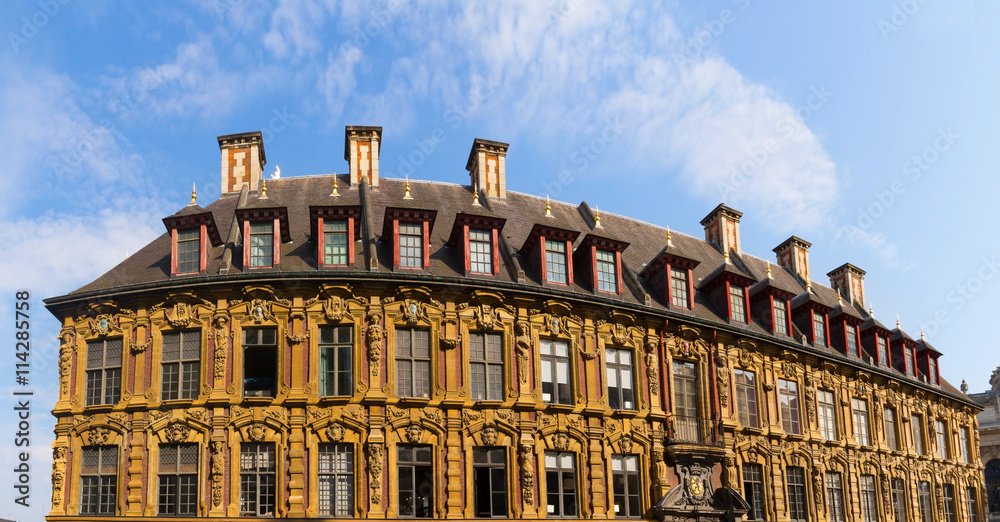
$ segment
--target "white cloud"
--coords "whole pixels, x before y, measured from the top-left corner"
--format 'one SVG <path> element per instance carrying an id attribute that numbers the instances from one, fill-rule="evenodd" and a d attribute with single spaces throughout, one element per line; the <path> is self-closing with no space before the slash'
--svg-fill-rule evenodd
<path id="1" fill-rule="evenodd" d="M 332 10 L 331 2 L 308 0 L 281 0 L 278 5 L 271 13 L 269 31 L 262 36 L 263 45 L 278 59 L 292 58 L 297 59 L 320 51 L 323 47 L 319 33 L 327 16 Z"/>
<path id="2" fill-rule="evenodd" d="M 337 49 L 333 49 L 328 52 L 326 65 L 317 83 L 317 89 L 324 97 L 326 108 L 326 115 L 330 121 L 338 121 L 343 113 L 345 104 L 352 95 L 357 83 L 355 70 L 363 56 L 362 50 L 352 45 L 344 43 Z"/>

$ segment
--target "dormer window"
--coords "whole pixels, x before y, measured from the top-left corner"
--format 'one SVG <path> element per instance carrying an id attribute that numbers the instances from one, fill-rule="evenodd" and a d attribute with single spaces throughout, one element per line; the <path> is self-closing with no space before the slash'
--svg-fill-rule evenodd
<path id="1" fill-rule="evenodd" d="M 470 271 L 474 273 L 485 274 L 493 274 L 493 239 L 491 230 L 479 229 L 470 229 L 469 234 L 469 249 Z"/>
<path id="2" fill-rule="evenodd" d="M 280 250 L 283 243 L 291 241 L 286 208 L 282 207 L 256 207 L 237 210 L 237 216 L 241 223 L 243 234 L 243 262 L 245 268 L 254 270 L 280 267 Z"/>
<path id="3" fill-rule="evenodd" d="M 672 307 L 684 309 L 689 309 L 693 308 L 692 297 L 694 292 L 692 285 L 692 269 L 697 266 L 700 262 L 675 255 L 677 249 L 670 243 L 642 272 L 639 276 L 655 281 L 662 280 L 662 286 L 666 302 Z"/>
<path id="4" fill-rule="evenodd" d="M 328 266 L 348 265 L 348 224 L 346 220 L 336 220 L 334 221 L 325 221 L 323 225 L 323 265 Z"/>
<path id="5" fill-rule="evenodd" d="M 757 282 L 748 276 L 733 263 L 727 260 L 709 275 L 704 280 L 699 290 L 707 295 L 720 314 L 724 315 L 730 323 L 741 324 L 748 324 L 750 316 L 748 296 L 749 288 Z"/>
<path id="6" fill-rule="evenodd" d="M 729 286 L 729 296 L 730 316 L 731 320 L 739 322 L 746 322 L 745 303 L 745 293 L 743 287 L 731 284 Z"/>
<path id="7" fill-rule="evenodd" d="M 200 229 L 194 228 L 177 231 L 177 265 L 176 274 L 198 273 L 201 268 L 201 240 Z"/>
<path id="8" fill-rule="evenodd" d="M 670 281 L 671 305 L 683 308 L 690 308 L 689 289 L 689 283 L 688 270 L 683 270 L 671 267 L 670 272 Z"/>
<path id="9" fill-rule="evenodd" d="M 576 272 L 581 278 L 581 282 L 585 281 L 595 293 L 622 294 L 622 272 L 621 253 L 629 244 L 593 234 L 587 234 L 573 255 L 573 261 Z"/>
<path id="10" fill-rule="evenodd" d="M 850 355 L 859 356 L 858 350 L 857 333 L 856 326 L 849 324 L 845 324 L 845 328 L 847 352 Z"/>
<path id="11" fill-rule="evenodd" d="M 566 241 L 545 240 L 545 247 L 546 275 L 546 281 L 555 283 L 566 284 L 568 279 L 567 272 Z"/>
<path id="12" fill-rule="evenodd" d="M 617 278 L 616 253 L 605 250 L 596 250 L 597 285 L 598 291 L 613 293 L 618 293 Z"/>
<path id="13" fill-rule="evenodd" d="M 211 247 L 223 244 L 216 227 L 212 213 L 204 210 L 193 203 L 174 215 L 163 219 L 171 238 L 171 259 L 170 272 L 172 276 L 179 275 L 198 274 L 207 271 L 207 264 Z"/>
<path id="14" fill-rule="evenodd" d="M 494 275 L 499 273 L 500 258 L 498 245 L 499 239 L 499 233 L 505 223 L 504 219 L 487 216 L 459 213 L 456 217 L 450 237 L 446 246 L 459 249 L 463 256 L 466 275 Z"/>
<path id="15" fill-rule="evenodd" d="M 812 312 L 813 322 L 813 332 L 814 344 L 825 346 L 827 345 L 826 340 L 826 318 L 824 314 L 814 311 Z"/>
<path id="16" fill-rule="evenodd" d="M 249 268 L 256 268 L 271 267 L 274 263 L 274 227 L 272 222 L 249 223 Z"/>
<path id="17" fill-rule="evenodd" d="M 914 357 L 913 348 L 904 345 L 903 351 L 904 357 L 905 373 L 910 376 L 915 375 L 915 364 Z"/>
<path id="18" fill-rule="evenodd" d="M 876 335 L 876 338 L 878 361 L 879 364 L 888 365 L 890 364 L 888 348 L 887 342 L 886 338 L 882 336 Z"/>
<path id="19" fill-rule="evenodd" d="M 939 384 L 937 377 L 938 374 L 937 369 L 937 364 L 934 358 L 928 358 L 928 378 L 930 382 L 935 384 Z"/>
<path id="20" fill-rule="evenodd" d="M 398 249 L 399 261 L 398 266 L 402 268 L 424 268 L 424 253 L 423 246 L 424 242 L 423 233 L 423 226 L 419 223 L 400 223 L 398 227 Z"/>
<path id="21" fill-rule="evenodd" d="M 437 211 L 411 209 L 387 208 L 383 228 L 383 241 L 390 238 L 394 246 L 393 263 L 393 269 L 419 270 L 428 268 L 430 262 L 430 244 L 429 239 Z"/>
<path id="22" fill-rule="evenodd" d="M 772 303 L 774 319 L 774 333 L 779 333 L 789 335 L 787 301 L 783 299 L 774 298 Z"/>
<path id="23" fill-rule="evenodd" d="M 578 236 L 578 232 L 548 227 L 537 223 L 532 229 L 519 252 L 531 259 L 537 260 L 538 272 L 542 279 L 543 283 L 551 283 L 561 285 L 574 285 L 574 266 L 569 261 L 568 255 L 572 250 L 572 245 Z"/>
<path id="24" fill-rule="evenodd" d="M 333 206 L 317 207 L 310 207 L 311 235 L 317 245 L 317 263 L 320 268 L 331 267 L 344 267 L 353 266 L 355 259 L 355 240 L 360 234 L 360 206 Z"/>

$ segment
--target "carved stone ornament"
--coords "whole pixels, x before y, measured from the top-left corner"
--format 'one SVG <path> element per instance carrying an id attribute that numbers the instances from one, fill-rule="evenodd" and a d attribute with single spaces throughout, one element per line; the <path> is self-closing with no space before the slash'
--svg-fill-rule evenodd
<path id="1" fill-rule="evenodd" d="M 706 506 L 712 501 L 711 475 L 711 470 L 695 463 L 689 466 L 682 466 L 680 471 L 681 481 L 684 486 L 683 496 L 683 500 L 687 505 Z"/>
<path id="2" fill-rule="evenodd" d="M 627 436 L 625 436 L 620 439 L 619 444 L 622 453 L 627 454 L 632 453 L 633 442 L 631 438 Z"/>
<path id="3" fill-rule="evenodd" d="M 377 505 L 381 503 L 382 496 L 381 491 L 381 477 L 383 469 L 383 458 L 384 448 L 381 444 L 375 443 L 367 443 L 368 457 L 368 468 L 370 493 L 370 502 Z"/>
<path id="4" fill-rule="evenodd" d="M 66 461 L 66 455 L 67 449 L 64 447 L 58 447 L 53 449 L 52 480 L 52 499 L 53 509 L 57 509 L 62 506 Z"/>
<path id="5" fill-rule="evenodd" d="M 343 425 L 339 423 L 334 422 L 329 425 L 326 430 L 326 436 L 330 442 L 341 442 L 344 438 L 345 433 L 345 429 Z"/>
<path id="6" fill-rule="evenodd" d="M 220 380 L 224 378 L 226 373 L 226 361 L 228 349 L 228 339 L 230 335 L 227 331 L 226 324 L 228 320 L 226 316 L 219 316 L 215 322 L 215 344 L 213 353 L 214 363 L 214 375 L 215 379 Z"/>
<path id="7" fill-rule="evenodd" d="M 518 374 L 518 381 L 522 384 L 527 384 L 528 378 L 529 361 L 533 344 L 529 327 L 525 322 L 518 322 L 516 326 L 517 331 L 517 335 L 515 339 L 515 351 L 517 356 L 518 364 L 517 372 Z"/>
<path id="8" fill-rule="evenodd" d="M 106 336 L 113 332 L 120 332 L 121 330 L 114 317 L 109 314 L 100 314 L 90 320 L 90 327 L 92 335 Z"/>
<path id="9" fill-rule="evenodd" d="M 525 505 L 532 506 L 534 503 L 533 494 L 534 488 L 533 484 L 534 470 L 532 446 L 527 444 L 521 444 L 519 447 L 518 462 L 520 469 L 521 488 L 522 498 Z"/>
<path id="10" fill-rule="evenodd" d="M 741 485 L 739 479 L 739 474 L 736 465 L 735 459 L 728 455 L 724 460 L 724 466 L 723 485 L 732 488 L 739 488 Z"/>
<path id="11" fill-rule="evenodd" d="M 822 512 L 824 504 L 823 504 L 825 488 L 824 490 L 822 473 L 818 469 L 814 468 L 813 471 L 813 484 L 814 502 L 818 512 Z"/>
<path id="12" fill-rule="evenodd" d="M 417 424 L 411 424 L 406 431 L 406 437 L 409 442 L 415 444 L 420 442 L 424 431 L 423 427 Z"/>
<path id="13" fill-rule="evenodd" d="M 65 332 L 62 337 L 62 342 L 59 349 L 59 361 L 60 391 L 61 395 L 65 396 L 69 394 L 70 375 L 72 366 L 72 357 L 76 350 L 75 339 L 75 334 L 71 332 Z"/>
<path id="14" fill-rule="evenodd" d="M 748 349 L 744 348 L 740 348 L 737 353 L 737 359 L 738 363 L 742 368 L 750 370 L 754 369 L 754 363 L 752 355 Z"/>
<path id="15" fill-rule="evenodd" d="M 192 317 L 189 304 L 184 303 L 177 303 L 174 307 L 173 315 L 165 314 L 166 319 L 170 326 L 176 328 L 186 328 L 192 321 L 193 317 Z"/>
<path id="16" fill-rule="evenodd" d="M 659 395 L 659 389 L 657 365 L 657 357 L 652 353 L 647 353 L 645 356 L 646 374 L 649 385 L 649 391 L 651 396 Z"/>
<path id="17" fill-rule="evenodd" d="M 483 330 L 490 329 L 494 329 L 500 321 L 499 313 L 499 309 L 494 309 L 492 305 L 483 303 L 474 311 L 474 320 L 475 318 L 477 328 Z"/>
<path id="18" fill-rule="evenodd" d="M 165 437 L 170 441 L 176 443 L 183 442 L 187 440 L 190 429 L 187 425 L 181 422 L 172 422 L 164 431 Z"/>
<path id="19" fill-rule="evenodd" d="M 212 493 L 212 504 L 215 508 L 221 506 L 223 489 L 223 479 L 225 464 L 225 445 L 223 441 L 216 440 L 211 442 L 211 471 Z"/>
<path id="20" fill-rule="evenodd" d="M 367 316 L 368 324 L 367 329 L 368 357 L 373 375 L 379 376 L 380 362 L 382 350 L 383 330 L 381 325 L 382 317 L 382 313 L 375 311 L 370 311 Z"/>
<path id="21" fill-rule="evenodd" d="M 622 346 L 633 343 L 631 337 L 628 327 L 620 323 L 612 323 L 610 326 L 610 336 L 612 341 L 615 345 Z"/>
<path id="22" fill-rule="evenodd" d="M 561 451 L 565 451 L 569 449 L 569 444 L 570 440 L 567 434 L 563 433 L 558 433 L 553 436 L 552 443 L 552 447 L 556 450 Z"/>
<path id="23" fill-rule="evenodd" d="M 332 322 L 338 322 L 342 321 L 347 311 L 347 303 L 341 297 L 331 296 L 323 303 L 323 310 L 326 320 Z"/>
<path id="24" fill-rule="evenodd" d="M 416 300 L 410 299 L 406 299 L 400 306 L 400 312 L 404 318 L 408 326 L 416 326 L 421 320 L 426 318 L 427 316 L 426 306 Z"/>
<path id="25" fill-rule="evenodd" d="M 90 445 L 102 445 L 106 443 L 108 439 L 109 432 L 106 428 L 100 427 L 92 427 L 88 432 L 88 438 Z"/>
<path id="26" fill-rule="evenodd" d="M 652 353 L 656 351 L 659 347 L 660 341 L 659 337 L 652 335 L 647 335 L 645 339 L 644 350 L 648 353 Z"/>
<path id="27" fill-rule="evenodd" d="M 562 330 L 563 323 L 559 317 L 554 315 L 550 315 L 545 318 L 545 327 L 548 332 L 554 335 L 559 335 Z"/>
<path id="28" fill-rule="evenodd" d="M 498 432 L 496 428 L 492 426 L 487 426 L 481 433 L 481 438 L 484 445 L 489 446 L 493 446 L 496 444 L 498 436 Z"/>
<path id="29" fill-rule="evenodd" d="M 264 440 L 266 432 L 266 427 L 263 423 L 259 422 L 255 422 L 247 428 L 247 435 L 250 441 L 255 442 L 261 442 Z"/>
<path id="30" fill-rule="evenodd" d="M 271 302 L 260 298 L 256 298 L 251 301 L 249 309 L 250 316 L 255 324 L 261 324 L 266 320 L 274 320 Z"/>
<path id="31" fill-rule="evenodd" d="M 791 362 L 787 361 L 783 361 L 780 368 L 783 378 L 790 379 L 795 377 L 795 365 Z"/>
<path id="32" fill-rule="evenodd" d="M 717 392 L 719 399 L 720 405 L 723 409 L 728 407 L 729 373 L 726 357 L 720 352 L 716 352 L 715 355 Z"/>

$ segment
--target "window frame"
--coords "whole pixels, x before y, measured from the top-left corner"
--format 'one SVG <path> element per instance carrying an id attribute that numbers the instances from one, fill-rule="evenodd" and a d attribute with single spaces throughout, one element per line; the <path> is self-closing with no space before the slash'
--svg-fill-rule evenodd
<path id="1" fill-rule="evenodd" d="M 966 426 L 959 426 L 959 436 L 961 460 L 964 463 L 971 464 L 970 439 L 969 435 L 970 429 Z"/>
<path id="2" fill-rule="evenodd" d="M 921 522 L 934 522 L 933 507 L 931 496 L 931 487 L 929 481 L 920 481 L 917 485 L 919 510 L 921 517 Z"/>
<path id="3" fill-rule="evenodd" d="M 842 473 L 835 471 L 827 471 L 825 474 L 825 481 L 827 501 L 827 513 L 829 522 L 846 522 L 845 513 L 843 479 Z"/>
<path id="4" fill-rule="evenodd" d="M 733 368 L 733 384 L 736 396 L 736 403 L 738 419 L 744 427 L 759 428 L 759 417 L 757 396 L 756 373 L 752 371 L 739 368 Z"/>
<path id="5" fill-rule="evenodd" d="M 781 415 L 782 427 L 786 433 L 794 435 L 801 435 L 801 415 L 799 405 L 800 398 L 797 389 L 797 380 L 778 379 L 779 405 L 779 410 Z"/>
<path id="6" fill-rule="evenodd" d="M 839 440 L 836 412 L 837 408 L 835 395 L 831 390 L 817 389 L 817 423 L 824 440 L 831 441 L 835 441 Z M 829 401 L 824 400 L 828 395 Z"/>
<path id="7" fill-rule="evenodd" d="M 606 388 L 609 408 L 616 410 L 635 411 L 637 408 L 635 379 L 636 375 L 635 368 L 635 353 L 631 350 L 619 348 L 605 348 Z M 619 362 L 622 354 L 628 354 L 629 362 Z M 630 394 L 630 398 L 626 398 L 626 391 Z"/>
<path id="8" fill-rule="evenodd" d="M 896 416 L 896 409 L 889 407 L 885 407 L 883 414 L 885 435 L 888 448 L 892 451 L 899 451 L 900 443 L 899 445 L 898 423 Z"/>
<path id="9" fill-rule="evenodd" d="M 200 464 L 199 459 L 199 449 L 197 443 L 180 443 L 178 444 L 159 444 L 158 449 L 158 458 L 156 475 L 157 479 L 157 516 L 187 516 L 196 517 L 198 513 L 199 496 L 200 492 L 199 477 Z M 181 469 L 184 449 L 190 450 L 194 458 L 194 471 L 183 472 Z M 174 451 L 176 459 L 173 470 L 163 470 L 165 451 Z M 174 493 L 164 493 L 164 477 L 170 477 L 174 479 Z M 175 496 L 170 504 L 174 512 L 164 512 L 163 496 Z M 191 499 L 189 503 L 183 503 L 182 499 L 186 496 L 180 489 L 185 487 L 190 488 L 193 486 L 193 490 L 187 494 Z M 183 484 L 185 478 L 190 481 L 193 477 L 193 484 Z M 182 505 L 186 505 L 189 509 L 181 512 Z"/>
<path id="10" fill-rule="evenodd" d="M 944 522 L 957 522 L 956 490 L 952 484 L 948 483 L 941 483 L 941 489 L 943 504 Z"/>
<path id="11" fill-rule="evenodd" d="M 425 261 L 429 253 L 425 250 L 427 241 L 424 222 L 418 221 L 399 221 L 395 224 L 396 230 L 396 249 L 397 267 L 401 269 L 414 270 L 421 270 L 426 268 Z M 415 241 L 415 244 L 403 244 Z M 417 255 L 407 255 L 413 253 Z"/>
<path id="12" fill-rule="evenodd" d="M 575 403 L 573 391 L 573 368 L 571 354 L 572 348 L 571 343 L 565 340 L 541 338 L 539 342 L 539 359 L 540 363 L 539 370 L 542 387 L 542 400 L 544 404 L 554 404 L 571 405 Z M 564 363 L 566 368 L 566 382 L 559 382 L 559 363 Z M 566 347 L 566 355 L 559 355 L 557 348 L 560 344 Z M 547 402 L 545 398 L 547 385 L 552 388 L 548 394 L 551 398 Z M 547 344 L 550 348 L 549 353 L 542 352 Z M 546 372 L 546 362 L 549 366 L 550 371 Z"/>
<path id="13" fill-rule="evenodd" d="M 356 508 L 355 473 L 357 469 L 354 444 L 346 443 L 318 443 L 317 448 L 317 514 L 322 517 L 331 517 L 354 518 Z M 325 480 L 328 484 L 329 490 L 329 505 L 324 505 L 323 489 Z M 347 494 L 346 502 L 347 508 L 341 512 L 340 501 L 340 490 Z M 347 487 L 343 489 L 341 480 L 346 478 Z M 337 468 L 346 463 L 348 468 Z M 329 456 L 328 460 L 324 462 L 324 456 Z"/>
<path id="14" fill-rule="evenodd" d="M 726 282 L 727 290 L 729 316 L 730 320 L 743 323 L 747 323 L 748 319 L 746 297 L 747 292 L 743 286 L 728 281 Z"/>
<path id="15" fill-rule="evenodd" d="M 848 355 L 860 356 L 857 328 L 855 325 L 845 321 L 844 325 L 845 329 L 845 346 Z"/>
<path id="16" fill-rule="evenodd" d="M 118 512 L 118 489 L 119 447 L 115 445 L 82 446 L 81 451 L 79 498 L 78 514 L 82 516 L 116 516 Z M 87 459 L 87 452 L 96 452 L 97 473 L 87 473 L 83 463 Z M 106 461 L 111 461 L 113 456 L 114 470 L 106 470 Z M 96 488 L 95 492 L 88 494 L 86 488 Z M 90 498 L 94 498 L 94 503 L 91 508 Z M 95 481 L 95 483 L 87 485 L 91 481 Z"/>
<path id="17" fill-rule="evenodd" d="M 772 305 L 772 317 L 773 321 L 772 331 L 776 334 L 790 335 L 789 325 L 790 319 L 789 310 L 790 306 L 787 300 L 773 296 L 771 297 Z M 782 317 L 780 322 L 783 327 L 779 329 L 779 317 Z"/>
<path id="18" fill-rule="evenodd" d="M 635 454 L 611 454 L 611 489 L 613 513 L 615 518 L 641 518 L 643 514 L 642 499 L 643 495 L 639 456 Z M 634 469 L 628 469 L 630 463 L 634 463 Z M 623 491 L 619 493 L 619 485 Z M 617 462 L 619 469 L 615 469 Z"/>
<path id="19" fill-rule="evenodd" d="M 863 474 L 859 477 L 858 490 L 859 488 L 861 511 L 861 522 L 879 522 L 878 513 L 879 509 L 878 505 L 876 481 L 874 475 L 870 474 Z"/>
<path id="20" fill-rule="evenodd" d="M 763 466 L 754 462 L 744 462 L 741 468 L 742 480 L 745 499 L 750 508 L 746 515 L 746 520 L 765 520 L 767 516 L 767 502 L 764 487 L 764 479 Z"/>
<path id="21" fill-rule="evenodd" d="M 872 439 L 871 434 L 871 428 L 868 407 L 868 402 L 865 398 L 852 397 L 852 418 L 854 422 L 855 441 L 861 446 L 871 446 Z"/>
<path id="22" fill-rule="evenodd" d="M 434 376 L 433 345 L 430 334 L 430 330 L 425 328 L 410 328 L 395 328 L 395 347 L 394 359 L 396 378 L 396 384 L 395 388 L 397 397 L 415 399 L 431 399 L 434 385 Z M 416 355 L 414 349 L 417 345 L 418 331 L 426 336 L 426 355 Z M 409 347 L 409 355 L 402 355 L 400 348 L 400 341 L 404 336 L 408 337 Z M 404 371 L 401 367 L 401 362 L 409 362 L 409 375 L 408 380 L 400 378 Z M 421 376 L 420 364 L 426 364 L 426 376 Z M 426 389 L 420 388 L 420 376 L 425 378 Z M 404 391 L 403 387 L 405 382 L 409 382 L 409 389 Z"/>
<path id="23" fill-rule="evenodd" d="M 342 397 L 354 395 L 354 329 L 353 325 L 319 325 L 319 341 L 318 345 L 319 357 L 318 371 L 319 381 L 319 392 L 321 397 Z M 341 333 L 347 331 L 349 338 L 345 340 L 341 338 Z M 325 332 L 332 332 L 330 340 L 326 341 Z M 329 367 L 332 360 L 333 368 Z"/>
<path id="24" fill-rule="evenodd" d="M 900 478 L 892 478 L 890 487 L 891 491 L 891 499 L 893 511 L 894 522 L 908 522 L 908 500 L 907 489 L 904 480 Z"/>
<path id="25" fill-rule="evenodd" d="M 813 336 L 813 343 L 823 346 L 829 346 L 827 332 L 826 333 L 827 321 L 826 314 L 814 310 L 810 310 L 811 316 Z"/>
<path id="26" fill-rule="evenodd" d="M 808 503 L 805 469 L 804 467 L 794 466 L 789 466 L 786 470 L 786 487 L 788 498 L 788 515 L 791 520 L 808 520 Z"/>
<path id="27" fill-rule="evenodd" d="M 935 419 L 935 435 L 937 450 L 937 456 L 943 460 L 949 459 L 952 453 L 949 442 L 949 436 L 947 424 L 943 419 Z"/>
<path id="28" fill-rule="evenodd" d="M 508 518 L 509 508 L 508 503 L 509 488 L 507 470 L 507 453 L 504 447 L 473 447 L 472 469 L 473 493 L 473 517 L 478 518 Z M 489 497 L 489 506 L 480 506 L 480 500 L 484 495 Z M 480 484 L 481 473 L 488 477 L 489 485 Z M 498 481 L 502 483 L 502 491 L 494 487 Z M 489 514 L 484 516 L 482 508 L 488 508 Z M 477 455 L 486 455 L 481 459 L 477 463 Z M 480 491 L 481 486 L 487 487 L 488 491 Z M 499 461 L 494 460 L 497 454 L 501 455 Z M 486 470 L 485 473 L 476 470 Z M 498 502 L 501 509 L 498 510 Z"/>
<path id="29" fill-rule="evenodd" d="M 469 271 L 474 274 L 491 275 L 495 274 L 494 253 L 494 233 L 495 229 L 489 228 L 469 227 L 468 230 L 469 237 L 468 246 Z M 486 240 L 480 239 L 479 235 L 485 236 Z M 485 246 L 485 251 L 481 251 L 484 244 Z M 477 246 L 480 248 L 473 248 Z"/>
<path id="30" fill-rule="evenodd" d="M 691 269 L 678 268 L 673 265 L 668 263 L 666 267 L 667 273 L 670 283 L 668 286 L 670 302 L 671 306 L 686 309 L 691 309 Z M 679 290 L 683 291 L 683 296 L 678 295 Z M 677 277 L 679 273 L 682 277 Z"/>
<path id="31" fill-rule="evenodd" d="M 86 406 L 114 405 L 120 403 L 123 371 L 122 367 L 125 361 L 124 342 L 123 337 L 110 337 L 86 341 L 87 358 L 84 362 L 85 376 L 85 398 Z M 108 342 L 119 344 L 116 365 L 113 355 L 109 363 Z M 91 361 L 91 351 L 96 349 L 100 345 L 101 354 L 100 361 Z"/>
<path id="32" fill-rule="evenodd" d="M 572 285 L 570 274 L 570 258 L 568 241 L 560 239 L 553 239 L 542 237 L 542 252 L 544 281 L 549 283 L 563 285 Z M 560 266 L 558 256 L 562 258 L 561 264 L 562 272 L 552 270 Z"/>
<path id="33" fill-rule="evenodd" d="M 879 359 L 878 363 L 882 365 L 889 366 L 891 362 L 890 359 L 890 355 L 888 339 L 884 336 L 876 334 L 876 349 Z"/>
<path id="34" fill-rule="evenodd" d="M 193 400 L 198 398 L 200 394 L 202 339 L 202 332 L 199 328 L 195 330 L 181 330 L 161 333 L 160 382 L 160 401 L 175 400 Z M 178 336 L 177 360 L 167 360 L 166 350 L 167 336 Z M 167 367 L 176 367 L 177 371 L 176 389 L 170 397 L 166 388 L 168 384 L 167 373 Z M 186 339 L 190 334 L 196 336 L 197 347 L 194 354 L 186 353 Z"/>
<path id="35" fill-rule="evenodd" d="M 471 399 L 482 401 L 503 401 L 506 370 L 504 351 L 503 333 L 495 332 L 469 332 L 469 395 Z M 480 365 L 483 370 L 481 374 L 483 379 L 482 388 L 483 392 L 482 396 L 477 396 L 477 373 L 474 368 Z M 474 347 L 478 343 L 477 339 L 481 339 L 482 345 L 482 358 L 474 357 Z M 490 340 L 495 340 L 498 359 L 491 358 Z M 493 371 L 499 368 L 498 374 Z M 495 382 L 498 378 L 499 382 Z"/>
<path id="36" fill-rule="evenodd" d="M 672 362 L 671 375 L 673 387 L 673 399 L 671 403 L 674 410 L 673 420 L 675 435 L 682 440 L 693 441 L 699 440 L 702 434 L 701 425 L 700 396 L 700 368 L 697 362 L 681 360 L 675 358 Z M 690 370 L 688 375 L 686 370 Z"/>
<path id="37" fill-rule="evenodd" d="M 965 487 L 966 501 L 966 508 L 969 522 L 977 522 L 979 517 L 978 508 L 978 494 L 976 488 L 972 487 Z"/>
<path id="38" fill-rule="evenodd" d="M 923 417 L 918 414 L 911 414 L 911 421 L 910 419 L 912 442 L 914 451 L 919 455 L 923 456 L 926 455 L 926 446 L 924 438 L 923 421 Z"/>
<path id="39" fill-rule="evenodd" d="M 320 251 L 321 257 L 320 266 L 342 267 L 351 265 L 352 243 L 352 219 L 346 217 L 338 219 L 326 219 L 320 218 L 320 232 L 322 236 L 322 241 L 320 245 Z M 339 246 L 343 249 L 343 253 L 334 253 Z M 331 240 L 342 238 L 343 242 L 332 242 Z M 342 230 L 329 228 L 343 226 Z M 341 256 L 343 263 L 336 262 Z"/>
<path id="40" fill-rule="evenodd" d="M 252 269 L 270 268 L 277 266 L 276 245 L 280 245 L 280 241 L 276 241 L 276 232 L 279 227 L 275 226 L 277 220 L 258 220 L 247 222 L 247 238 L 246 242 L 247 254 L 247 268 Z M 266 225 L 270 230 L 264 231 L 259 229 L 255 232 L 255 227 L 261 227 Z M 255 249 L 259 249 L 260 254 L 255 254 Z M 264 254 L 265 250 L 270 250 L 270 254 Z M 263 238 L 267 238 L 265 242 Z M 263 241 L 263 244 L 258 242 Z"/>
<path id="41" fill-rule="evenodd" d="M 243 370 L 242 377 L 242 397 L 254 397 L 275 398 L 278 392 L 279 370 L 280 366 L 278 363 L 280 359 L 279 355 L 280 345 L 277 327 L 250 327 L 243 329 L 242 344 Z M 264 357 L 263 352 L 268 349 L 272 350 L 273 358 L 272 366 L 273 370 L 273 383 L 270 388 L 270 394 L 267 394 L 264 387 L 251 387 L 249 390 L 265 392 L 264 394 L 248 394 L 247 380 L 252 379 L 262 379 L 266 381 L 269 377 L 248 377 L 249 372 L 247 366 L 248 362 L 254 362 L 255 366 L 266 365 L 266 360 L 264 363 L 256 362 L 256 357 Z M 274 335 L 274 344 L 264 342 L 264 331 L 270 330 Z M 257 332 L 257 342 L 252 344 L 248 341 L 250 332 Z M 248 354 L 248 350 L 252 352 L 260 351 L 263 355 Z"/>
<path id="42" fill-rule="evenodd" d="M 618 282 L 619 276 L 619 261 L 620 253 L 616 251 L 607 249 L 595 248 L 594 253 L 594 264 L 596 287 L 597 291 L 605 293 L 617 294 L 621 292 Z"/>
<path id="43" fill-rule="evenodd" d="M 268 517 L 273 517 L 277 516 L 278 478 L 277 454 L 274 442 L 241 442 L 239 459 L 239 516 Z M 265 504 L 262 498 L 266 499 L 268 495 L 266 489 L 269 485 L 273 488 L 270 494 L 270 504 Z M 252 487 L 253 491 L 249 491 L 247 479 L 254 478 Z M 252 461 L 253 467 L 248 469 L 244 467 L 248 460 Z M 246 509 L 252 501 L 255 507 L 253 512 Z M 261 464 L 261 456 L 267 456 L 266 462 Z M 270 506 L 270 511 L 260 512 Z M 261 478 L 266 479 L 270 478 L 270 485 L 266 481 Z M 253 499 L 245 496 L 252 493 Z"/>
<path id="44" fill-rule="evenodd" d="M 545 467 L 546 518 L 575 518 L 580 516 L 579 502 L 581 497 L 577 477 L 577 470 L 576 453 L 568 451 L 545 451 L 543 456 Z M 573 490 L 568 493 L 564 487 L 567 483 L 573 485 Z M 553 509 L 549 510 L 553 496 L 558 500 Z M 567 513 L 567 507 L 572 507 L 573 513 Z M 568 459 L 571 464 L 567 467 L 564 462 Z M 550 455 L 555 464 L 550 466 Z"/>
<path id="45" fill-rule="evenodd" d="M 397 517 L 402 518 L 434 518 L 436 509 L 434 462 L 434 449 L 431 445 L 417 444 L 397 444 L 396 449 L 396 458 L 397 478 L 396 482 L 397 494 Z M 420 511 L 420 498 L 418 494 L 423 488 L 424 480 L 429 480 L 430 486 L 426 512 Z M 404 515 L 404 506 L 403 497 L 406 491 L 412 494 L 412 501 L 409 506 L 410 511 Z M 413 489 L 403 489 L 404 468 L 408 470 Z M 404 450 L 410 450 L 412 457 L 408 460 L 404 460 L 402 456 Z M 427 460 L 418 459 L 418 452 L 427 451 Z"/>
<path id="46" fill-rule="evenodd" d="M 198 274 L 203 268 L 204 264 L 203 255 L 203 230 L 204 225 L 193 228 L 174 229 L 176 254 L 175 260 L 174 273 L 176 275 Z M 193 250 L 184 250 L 191 245 L 195 245 Z M 188 233 L 194 236 L 188 238 Z M 193 259 L 189 258 L 193 253 Z"/>

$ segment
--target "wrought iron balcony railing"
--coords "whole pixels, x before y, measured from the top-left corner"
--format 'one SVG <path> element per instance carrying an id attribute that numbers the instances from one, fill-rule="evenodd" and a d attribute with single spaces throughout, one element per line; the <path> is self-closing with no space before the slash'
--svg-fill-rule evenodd
<path id="1" fill-rule="evenodd" d="M 709 419 L 693 416 L 674 415 L 669 418 L 667 444 L 690 444 L 722 447 L 724 445 L 723 424 L 719 419 Z"/>

